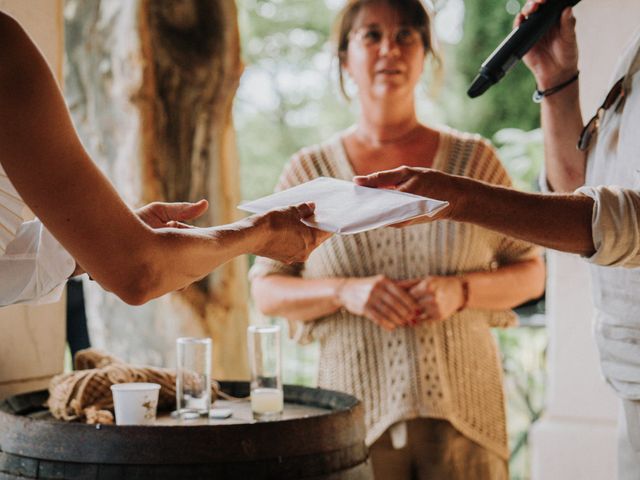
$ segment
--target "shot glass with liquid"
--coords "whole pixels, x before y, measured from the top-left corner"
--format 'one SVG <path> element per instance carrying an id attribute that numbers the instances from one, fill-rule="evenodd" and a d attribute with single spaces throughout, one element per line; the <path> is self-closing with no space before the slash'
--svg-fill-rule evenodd
<path id="1" fill-rule="evenodd" d="M 278 420 L 282 415 L 284 404 L 281 371 L 281 330 L 279 326 L 249 326 L 247 332 L 249 362 L 251 373 L 251 383 L 250 387 L 251 405 L 254 419 L 261 421 Z"/>

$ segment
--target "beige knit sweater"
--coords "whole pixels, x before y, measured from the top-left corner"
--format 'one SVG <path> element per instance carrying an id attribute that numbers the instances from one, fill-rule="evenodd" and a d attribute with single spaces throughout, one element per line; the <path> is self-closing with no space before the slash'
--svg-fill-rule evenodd
<path id="1" fill-rule="evenodd" d="M 439 323 L 401 328 L 388 332 L 366 319 L 343 310 L 312 322 L 292 324 L 295 338 L 302 343 L 318 340 L 320 344 L 319 386 L 351 393 L 364 402 L 367 432 L 366 441 L 369 446 L 394 423 L 418 417 L 447 419 L 463 434 L 506 459 L 508 454 L 504 401 L 499 353 L 489 327 L 506 327 L 515 324 L 516 318 L 512 311 L 484 311 L 467 309 Z M 306 263 L 292 266 L 259 257 L 250 273 L 251 278 L 273 274 L 290 275 L 310 279 L 338 277 L 363 277 L 383 274 L 392 279 L 409 279 L 431 275 L 453 275 L 463 272 L 484 271 L 540 253 L 530 245 L 469 224 L 443 221 L 403 229 L 385 228 L 354 235 L 334 236 L 314 251 Z M 441 129 L 440 144 L 432 167 L 448 172 L 502 185 L 511 185 L 508 176 L 491 146 L 478 136 Z M 286 166 L 275 190 L 282 190 L 321 176 L 351 180 L 354 174 L 339 134 L 323 144 L 304 149 L 294 156 Z"/>

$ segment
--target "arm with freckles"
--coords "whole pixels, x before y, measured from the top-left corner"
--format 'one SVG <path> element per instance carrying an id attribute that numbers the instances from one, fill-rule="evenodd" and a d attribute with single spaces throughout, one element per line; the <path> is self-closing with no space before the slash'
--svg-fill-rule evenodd
<path id="1" fill-rule="evenodd" d="M 139 304 L 163 294 L 186 286 L 235 256 L 248 253 L 270 256 L 289 262 L 303 260 L 326 236 L 303 225 L 299 219 L 312 214 L 314 208 L 307 204 L 246 219 L 227 226 L 187 229 L 174 225 L 153 229 L 126 206 L 113 187 L 89 157 L 78 139 L 62 96 L 52 73 L 37 48 L 14 19 L 0 13 L 0 158 L 7 175 L 25 202 L 53 235 L 86 271 L 106 289 L 114 292 L 128 303 Z"/>

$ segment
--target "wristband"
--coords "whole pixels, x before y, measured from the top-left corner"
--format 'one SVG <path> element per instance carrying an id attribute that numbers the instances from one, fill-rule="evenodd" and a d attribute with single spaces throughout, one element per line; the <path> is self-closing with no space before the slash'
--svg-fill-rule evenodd
<path id="1" fill-rule="evenodd" d="M 560 84 L 550 88 L 542 91 L 537 88 L 536 89 L 533 94 L 532 99 L 535 103 L 541 103 L 544 98 L 552 95 L 560 91 L 579 79 L 579 70 L 575 75 L 568 80 Z"/>

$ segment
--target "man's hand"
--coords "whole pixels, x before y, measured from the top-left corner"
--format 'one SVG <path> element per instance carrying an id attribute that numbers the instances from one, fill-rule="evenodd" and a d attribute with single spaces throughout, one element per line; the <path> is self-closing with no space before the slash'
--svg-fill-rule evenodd
<path id="1" fill-rule="evenodd" d="M 404 222 L 393 225 L 395 227 L 402 227 L 413 224 L 426 223 L 437 220 L 452 218 L 458 206 L 460 194 L 459 182 L 464 181 L 462 177 L 453 176 L 433 169 L 426 168 L 402 166 L 392 170 L 378 172 L 365 176 L 357 176 L 353 179 L 356 184 L 367 187 L 391 189 L 449 202 L 449 206 L 432 216 L 423 216 Z"/>
<path id="2" fill-rule="evenodd" d="M 538 89 L 545 90 L 560 84 L 574 76 L 578 70 L 578 49 L 575 28 L 576 21 L 571 8 L 566 8 L 562 13 L 559 24 L 552 27 L 527 53 L 523 58 L 523 61 L 535 76 Z M 548 0 L 529 0 L 514 20 L 514 26 L 519 26 L 526 17 L 537 11 L 541 4 L 545 4 Z"/>
<path id="3" fill-rule="evenodd" d="M 311 203 L 303 203 L 298 205 L 274 210 L 250 218 L 258 229 L 256 235 L 263 237 L 257 241 L 258 247 L 250 253 L 274 259 L 288 264 L 305 261 L 314 249 L 331 236 L 331 233 L 312 228 L 302 223 L 301 219 L 313 216 L 315 205 Z"/>

